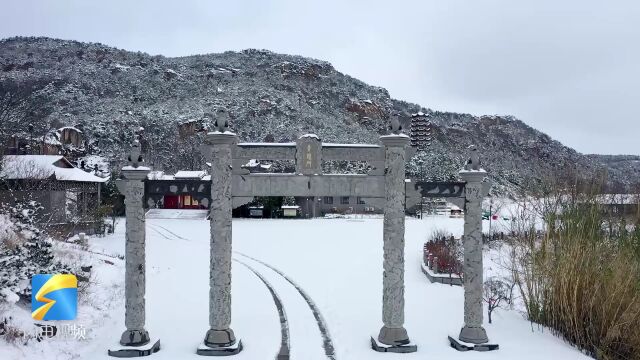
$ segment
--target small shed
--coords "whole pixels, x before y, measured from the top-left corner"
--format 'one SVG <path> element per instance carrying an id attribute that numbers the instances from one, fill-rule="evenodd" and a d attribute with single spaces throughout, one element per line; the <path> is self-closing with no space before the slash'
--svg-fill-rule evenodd
<path id="1" fill-rule="evenodd" d="M 287 218 L 288 217 L 297 217 L 300 207 L 296 205 L 285 205 L 281 206 L 283 217 Z"/>

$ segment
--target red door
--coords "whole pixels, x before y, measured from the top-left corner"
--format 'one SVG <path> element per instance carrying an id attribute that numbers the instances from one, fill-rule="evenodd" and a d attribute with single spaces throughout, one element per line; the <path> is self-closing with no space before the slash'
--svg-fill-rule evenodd
<path id="1" fill-rule="evenodd" d="M 164 208 L 167 209 L 179 209 L 180 207 L 180 197 L 176 195 L 165 195 L 164 198 Z"/>

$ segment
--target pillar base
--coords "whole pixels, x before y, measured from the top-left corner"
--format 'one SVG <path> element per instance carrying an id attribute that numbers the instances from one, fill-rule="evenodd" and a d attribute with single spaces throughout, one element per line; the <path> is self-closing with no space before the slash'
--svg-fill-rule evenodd
<path id="1" fill-rule="evenodd" d="M 394 328 L 383 326 L 381 329 L 377 338 L 377 341 L 383 344 L 390 346 L 396 346 L 409 344 L 410 342 L 406 329 L 404 327 Z"/>
<path id="2" fill-rule="evenodd" d="M 148 340 L 146 344 L 137 346 L 124 346 L 120 344 L 108 350 L 108 355 L 114 357 L 124 358 L 137 357 L 147 356 L 159 351 L 160 349 L 160 339 L 152 339 Z"/>
<path id="3" fill-rule="evenodd" d="M 454 338 L 450 336 L 448 337 L 451 347 L 459 351 L 491 351 L 500 349 L 498 344 L 485 344 L 487 343 L 479 344 L 475 344 L 461 341 Z"/>
<path id="4" fill-rule="evenodd" d="M 227 347 L 232 346 L 236 343 L 236 339 L 233 331 L 231 328 L 222 330 L 210 329 L 206 333 L 204 341 L 204 345 L 210 347 Z"/>
<path id="5" fill-rule="evenodd" d="M 470 327 L 466 326 L 462 328 L 458 339 L 463 342 L 475 344 L 483 344 L 488 342 L 489 340 L 487 336 L 486 330 L 482 327 Z"/>
<path id="6" fill-rule="evenodd" d="M 150 342 L 150 337 L 147 330 L 142 329 L 140 330 L 126 330 L 122 333 L 120 341 L 120 345 L 125 346 L 133 347 L 144 346 Z"/>
<path id="7" fill-rule="evenodd" d="M 197 349 L 196 354 L 203 356 L 228 356 L 237 354 L 242 351 L 243 347 L 241 339 L 237 341 L 233 341 L 235 342 L 231 345 L 227 346 L 208 346 L 203 342 Z"/>
<path id="8" fill-rule="evenodd" d="M 381 343 L 372 336 L 371 339 L 371 345 L 372 349 L 378 352 L 402 353 L 411 353 L 417 351 L 417 345 L 413 344 L 409 342 L 405 344 L 401 345 L 389 345 Z"/>

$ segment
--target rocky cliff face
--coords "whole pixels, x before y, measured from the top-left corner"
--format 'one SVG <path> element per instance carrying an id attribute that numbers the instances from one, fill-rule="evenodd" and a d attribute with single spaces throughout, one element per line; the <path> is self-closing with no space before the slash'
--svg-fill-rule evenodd
<path id="1" fill-rule="evenodd" d="M 466 148 L 472 144 L 477 145 L 486 168 L 492 175 L 500 190 L 505 191 L 571 168 L 586 172 L 611 169 L 610 179 L 627 185 L 635 180 L 602 158 L 580 154 L 510 116 L 477 116 L 437 111 L 391 98 L 385 89 L 369 85 L 335 70 L 330 63 L 318 60 L 257 50 L 170 58 L 120 50 L 102 45 L 43 38 L 13 38 L 0 41 L 0 141 L 4 144 L 10 134 L 27 131 L 28 124 L 33 124 L 36 135 L 43 135 L 50 129 L 68 125 L 81 128 L 89 142 L 90 151 L 114 160 L 114 166 L 122 158 L 136 130 L 143 128 L 144 146 L 150 162 L 157 168 L 171 171 L 181 168 L 197 168 L 203 166 L 198 147 L 202 140 L 202 132 L 191 136 L 179 136 L 178 126 L 192 120 L 205 124 L 210 123 L 210 115 L 217 106 L 226 106 L 232 117 L 231 126 L 243 141 L 291 141 L 305 133 L 316 133 L 326 142 L 376 142 L 387 130 L 389 116 L 396 114 L 402 118 L 407 129 L 411 114 L 423 112 L 432 124 L 432 145 L 418 151 L 408 168 L 412 175 L 423 178 L 445 178 L 457 172 L 466 157 Z"/>

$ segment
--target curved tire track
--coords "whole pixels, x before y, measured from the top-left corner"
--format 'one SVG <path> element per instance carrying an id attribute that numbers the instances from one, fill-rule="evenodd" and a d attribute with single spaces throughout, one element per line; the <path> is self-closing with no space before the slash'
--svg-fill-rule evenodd
<path id="1" fill-rule="evenodd" d="M 233 260 L 243 265 L 257 276 L 265 285 L 271 294 L 279 314 L 281 331 L 281 344 L 280 349 L 275 358 L 277 360 L 290 360 L 290 341 L 288 319 L 287 321 L 286 313 L 283 306 L 282 301 L 270 283 L 255 269 L 243 261 L 234 258 Z"/>
<path id="2" fill-rule="evenodd" d="M 156 228 L 153 226 L 148 226 L 147 229 L 150 229 L 162 237 L 168 240 L 172 241 L 177 240 L 175 237 L 170 237 L 168 236 L 164 233 L 160 231 Z"/>
<path id="3" fill-rule="evenodd" d="M 159 234 L 165 238 L 171 240 L 175 240 L 177 239 L 186 241 L 190 241 L 192 240 L 183 237 L 158 224 L 146 224 L 151 226 L 152 230 Z M 161 233 L 158 229 L 161 229 L 167 233 L 174 237 L 174 239 L 169 238 L 166 234 Z"/>
<path id="4" fill-rule="evenodd" d="M 235 252 L 238 254 L 261 264 L 269 268 L 282 277 L 293 286 L 304 299 L 311 310 L 315 318 L 320 332 L 322 336 L 324 352 L 328 359 L 336 360 L 335 350 L 325 321 L 316 305 L 307 293 L 295 282 L 278 269 L 260 260 L 239 252 Z"/>

